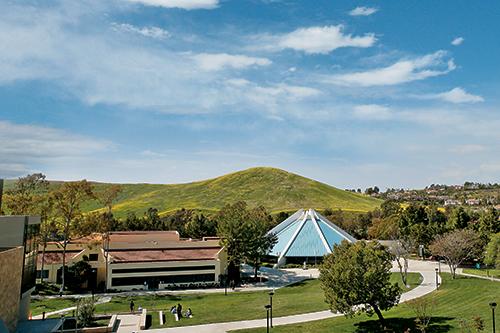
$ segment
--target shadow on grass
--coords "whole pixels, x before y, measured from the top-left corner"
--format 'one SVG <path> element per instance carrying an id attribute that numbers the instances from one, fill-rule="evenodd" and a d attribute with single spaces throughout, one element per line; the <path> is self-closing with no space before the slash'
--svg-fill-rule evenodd
<path id="1" fill-rule="evenodd" d="M 354 324 L 356 328 L 355 332 L 358 333 L 387 332 L 392 332 L 396 333 L 405 332 L 409 328 L 411 332 L 416 332 L 418 331 L 415 325 L 415 318 L 387 318 L 383 328 L 378 320 L 373 320 L 365 321 Z M 448 324 L 444 324 L 448 321 L 455 319 L 450 317 L 432 317 L 430 325 L 425 332 L 432 333 L 441 333 L 448 332 L 452 327 Z"/>
<path id="2" fill-rule="evenodd" d="M 298 287 L 301 287 L 306 285 L 308 281 L 312 280 L 310 279 L 306 279 L 288 285 L 282 288 L 285 289 L 290 289 Z"/>

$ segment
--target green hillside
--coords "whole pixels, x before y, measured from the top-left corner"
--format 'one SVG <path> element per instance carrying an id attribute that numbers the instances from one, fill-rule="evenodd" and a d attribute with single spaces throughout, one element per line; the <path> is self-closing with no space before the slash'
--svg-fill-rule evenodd
<path id="1" fill-rule="evenodd" d="M 123 191 L 118 198 L 114 207 L 115 216 L 124 216 L 129 212 L 141 214 L 150 207 L 156 208 L 163 213 L 182 208 L 212 211 L 217 210 L 226 204 L 242 200 L 246 201 L 250 206 L 262 205 L 272 212 L 283 211 L 291 211 L 301 208 L 314 208 L 321 209 L 328 208 L 359 211 L 368 211 L 380 205 L 381 201 L 367 196 L 344 191 L 328 185 L 291 173 L 279 169 L 259 167 L 233 173 L 212 179 L 184 184 L 163 185 L 159 184 L 123 184 Z M 88 203 L 85 208 L 89 211 L 99 208 L 97 203 Z M 104 183 L 94 183 L 97 191 L 109 185 Z"/>

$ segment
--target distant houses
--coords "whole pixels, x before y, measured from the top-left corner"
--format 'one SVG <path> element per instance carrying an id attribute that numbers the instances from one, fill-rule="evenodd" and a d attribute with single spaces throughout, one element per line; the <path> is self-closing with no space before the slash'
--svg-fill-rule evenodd
<path id="1" fill-rule="evenodd" d="M 460 205 L 460 201 L 453 199 L 446 199 L 444 202 L 444 206 L 456 206 Z"/>

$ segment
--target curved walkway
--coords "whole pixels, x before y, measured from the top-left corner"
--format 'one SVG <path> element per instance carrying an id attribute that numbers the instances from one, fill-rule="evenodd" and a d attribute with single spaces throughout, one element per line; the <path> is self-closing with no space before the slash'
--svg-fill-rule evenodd
<path id="1" fill-rule="evenodd" d="M 75 306 L 71 306 L 73 307 L 70 307 L 54 311 L 50 312 L 46 312 L 45 315 L 46 318 L 53 315 L 65 313 L 75 310 L 76 310 L 77 307 Z M 94 304 L 101 304 L 106 303 L 111 301 L 111 297 L 107 296 L 106 297 L 102 297 Z M 43 315 L 41 314 L 39 315 L 33 316 L 32 319 L 42 319 L 43 317 Z M 87 296 L 90 297 L 92 296 Z"/>
<path id="2" fill-rule="evenodd" d="M 164 328 L 148 330 L 151 333 L 158 333 L 162 332 L 171 333 L 184 333 L 188 332 L 207 333 L 221 333 L 233 330 L 251 328 L 266 327 L 266 319 L 259 319 L 255 320 L 237 321 L 232 322 L 218 323 L 190 326 L 171 328 Z M 435 269 L 438 263 L 432 262 L 424 262 L 411 260 L 409 264 L 409 272 L 413 272 L 420 273 L 423 278 L 422 283 L 414 289 L 402 294 L 400 302 L 403 302 L 423 296 L 430 293 L 436 289 L 436 276 Z M 328 310 L 316 312 L 273 318 L 273 326 L 299 323 L 324 319 L 340 316 L 343 314 L 333 313 Z M 311 270 L 307 275 L 315 276 L 314 270 Z M 392 271 L 398 271 L 395 265 Z M 442 282 L 438 275 L 438 283 Z"/>

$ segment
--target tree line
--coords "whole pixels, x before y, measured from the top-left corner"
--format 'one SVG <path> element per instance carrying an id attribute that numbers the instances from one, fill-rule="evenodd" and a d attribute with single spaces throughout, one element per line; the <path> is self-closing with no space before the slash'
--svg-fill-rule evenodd
<path id="1" fill-rule="evenodd" d="M 7 213 L 14 215 L 37 215 L 41 216 L 40 237 L 39 242 L 42 246 L 42 272 L 47 242 L 58 241 L 63 251 L 63 262 L 61 292 L 66 288 L 66 274 L 73 276 L 72 271 L 85 272 L 79 267 L 68 269 L 66 263 L 66 249 L 71 238 L 96 234 L 100 235 L 100 241 L 104 244 L 107 234 L 113 231 L 162 230 L 177 230 L 182 238 L 200 239 L 207 236 L 219 236 L 221 245 L 226 247 L 230 268 L 227 274 L 236 284 L 239 280 L 239 267 L 241 262 L 251 263 L 255 268 L 255 278 L 262 257 L 270 250 L 276 241 L 275 237 L 266 234 L 275 224 L 288 217 L 287 213 L 278 214 L 274 219 L 264 207 L 249 208 L 244 201 L 228 205 L 208 216 L 193 210 L 182 209 L 161 217 L 157 208 L 149 208 L 141 217 L 131 212 L 123 219 L 114 218 L 112 207 L 123 189 L 118 185 L 112 185 L 99 190 L 86 180 L 66 182 L 53 186 L 47 181 L 45 175 L 36 173 L 18 179 L 13 186 L 5 194 L 5 211 L 0 214 Z M 84 214 L 82 207 L 91 200 L 98 202 L 101 208 Z"/>

